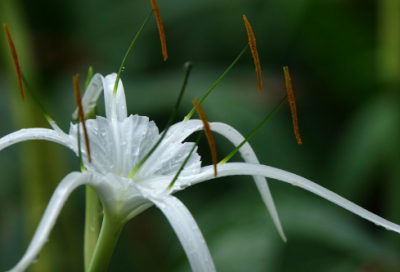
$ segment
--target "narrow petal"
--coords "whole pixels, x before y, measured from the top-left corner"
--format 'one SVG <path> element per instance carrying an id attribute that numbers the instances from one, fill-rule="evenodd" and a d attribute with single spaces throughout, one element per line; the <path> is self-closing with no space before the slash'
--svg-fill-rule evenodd
<path id="1" fill-rule="evenodd" d="M 93 110 L 97 103 L 98 98 L 99 98 L 101 93 L 103 90 L 103 83 L 104 77 L 100 74 L 95 74 L 92 78 L 82 98 L 82 104 L 84 111 L 85 116 L 90 112 Z M 78 119 L 78 109 L 76 109 L 72 116 L 74 120 Z"/>
<path id="2" fill-rule="evenodd" d="M 86 173 L 82 174 L 77 172 L 73 172 L 66 176 L 61 182 L 56 189 L 47 207 L 39 225 L 29 246 L 26 252 L 22 258 L 15 267 L 10 270 L 10 272 L 21 272 L 27 269 L 29 266 L 38 255 L 40 251 L 43 246 L 48 240 L 49 235 L 63 206 L 66 201 L 68 197 L 75 188 L 81 185 L 86 183 L 90 178 L 90 174 Z"/>
<path id="3" fill-rule="evenodd" d="M 263 176 L 253 176 L 256 184 L 264 202 L 281 237 L 285 242 L 286 240 L 279 218 L 275 205 L 266 180 Z M 184 123 L 178 123 L 171 127 L 166 137 L 169 141 L 171 137 L 176 141 L 182 141 L 191 134 L 203 128 L 203 124 L 201 120 L 191 120 Z M 240 144 L 244 138 L 239 132 L 230 126 L 222 123 L 215 122 L 210 124 L 211 130 L 220 134 L 229 140 L 236 146 Z M 249 163 L 259 163 L 259 162 L 254 152 L 249 143 L 246 143 L 239 151 L 244 160 Z"/>
<path id="4" fill-rule="evenodd" d="M 61 137 L 60 134 L 55 131 L 50 129 L 38 128 L 32 128 L 28 129 L 22 129 L 18 131 L 12 133 L 5 136 L 0 139 L 0 150 L 19 142 L 30 140 L 45 140 L 55 142 L 59 144 L 63 145 L 73 150 L 76 150 L 76 145 L 74 142 L 70 141 L 68 137 Z"/>
<path id="5" fill-rule="evenodd" d="M 82 98 L 82 103 L 84 110 L 85 115 L 92 110 L 96 105 L 98 99 L 102 91 L 104 90 L 104 96 L 105 100 L 106 112 L 107 119 L 111 120 L 113 118 L 121 122 L 127 117 L 127 112 L 125 94 L 121 79 L 119 82 L 118 86 L 116 99 L 114 99 L 113 94 L 113 89 L 115 82 L 117 74 L 113 73 L 105 77 L 99 74 L 95 74 L 89 84 L 89 85 Z M 72 116 L 76 120 L 78 117 L 78 110 L 76 109 Z"/>
<path id="6" fill-rule="evenodd" d="M 106 112 L 106 117 L 111 121 L 115 119 L 121 122 L 127 117 L 126 99 L 125 98 L 124 88 L 121 80 L 120 79 L 117 90 L 116 99 L 113 95 L 113 90 L 117 74 L 113 73 L 105 77 L 103 81 Z"/>
<path id="7" fill-rule="evenodd" d="M 202 234 L 198 227 L 198 226 L 191 214 L 181 201 L 171 195 L 162 199 L 151 198 L 151 200 L 164 214 L 170 222 L 182 245 L 186 253 L 193 272 L 209 272 L 216 271 L 209 251 Z"/>
<path id="8" fill-rule="evenodd" d="M 262 176 L 253 175 L 253 178 L 264 202 L 281 237 L 286 243 L 286 239 L 287 240 L 283 231 L 279 217 L 266 179 Z M 233 145 L 237 146 L 245 139 L 237 130 L 230 126 L 226 124 L 222 123 L 211 123 L 211 130 L 220 134 L 232 142 Z M 252 148 L 249 143 L 245 143 L 239 150 L 242 157 L 246 162 L 250 163 L 259 164 L 259 162 Z"/>
<path id="9" fill-rule="evenodd" d="M 219 177 L 237 175 L 258 175 L 267 177 L 282 181 L 302 188 L 320 196 L 376 224 L 382 226 L 388 230 L 392 230 L 396 232 L 400 233 L 400 226 L 378 216 L 349 201 L 338 195 L 307 179 L 286 171 L 272 167 L 263 165 L 246 163 L 228 163 L 219 167 Z M 201 173 L 193 177 L 190 181 L 192 184 L 207 180 L 213 179 L 213 168 L 210 166 L 203 168 Z"/>

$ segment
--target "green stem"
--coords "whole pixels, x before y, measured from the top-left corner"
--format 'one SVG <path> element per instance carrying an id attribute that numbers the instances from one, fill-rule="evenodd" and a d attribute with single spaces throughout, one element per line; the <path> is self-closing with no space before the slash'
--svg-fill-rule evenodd
<path id="1" fill-rule="evenodd" d="M 115 247 L 121 232 L 124 225 L 123 221 L 116 219 L 112 216 L 109 213 L 105 212 L 99 238 L 94 252 L 93 257 L 88 270 L 90 272 L 104 272 L 106 271 L 112 256 Z"/>
<path id="2" fill-rule="evenodd" d="M 100 232 L 101 220 L 101 204 L 98 196 L 94 189 L 87 185 L 86 188 L 86 203 L 85 222 L 84 245 L 84 263 L 85 271 L 89 270 L 90 263 L 92 259 Z"/>

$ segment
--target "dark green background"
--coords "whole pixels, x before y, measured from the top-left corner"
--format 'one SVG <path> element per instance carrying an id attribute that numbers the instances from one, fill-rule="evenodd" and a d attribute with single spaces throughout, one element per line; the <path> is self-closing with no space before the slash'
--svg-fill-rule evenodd
<path id="1" fill-rule="evenodd" d="M 151 18 L 128 59 L 122 77 L 125 88 L 129 113 L 149 116 L 162 130 L 177 96 L 184 73 L 182 67 L 188 59 L 195 64 L 179 115 L 179 120 L 190 110 L 192 98 L 201 97 L 236 57 L 247 43 L 247 36 L 242 17 L 244 13 L 252 25 L 257 41 L 263 75 L 264 90 L 258 94 L 256 74 L 249 50 L 202 105 L 210 121 L 220 121 L 231 125 L 247 136 L 286 95 L 282 67 L 289 65 L 297 104 L 300 132 L 304 145 L 296 145 L 289 106 L 285 105 L 250 142 L 262 164 L 273 166 L 301 175 L 392 221 L 400 223 L 400 117 L 398 87 L 399 67 L 399 0 L 343 0 L 158 0 L 165 30 L 169 57 L 168 62 L 163 62 L 155 18 Z M 288 241 L 287 245 L 281 241 L 250 176 L 216 179 L 191 187 L 176 195 L 191 211 L 205 237 L 218 271 L 294 271 L 363 272 L 400 271 L 400 236 L 366 221 L 310 193 L 275 180 L 269 182 Z M 90 65 L 99 73 L 105 75 L 117 71 L 128 46 L 151 9 L 150 1 L 105 0 L 99 1 L 80 0 L 58 1 L 0 0 L 0 23 L 7 23 L 14 38 L 23 68 L 48 112 L 64 131 L 68 131 L 74 104 L 72 76 L 78 73 L 84 78 Z M 0 155 L 0 271 L 10 269 L 24 253 L 47 203 L 58 182 L 71 171 L 79 171 L 78 160 L 72 152 L 53 143 L 29 142 L 7 148 Z M 179 242 L 169 223 L 158 209 L 153 207 L 129 222 L 124 229 L 108 271 L 190 271 L 189 265 Z M 30 271 L 83 271 L 84 190 L 82 186 L 71 196 L 36 264 L 31 266 Z M 0 136 L 25 127 L 49 127 L 29 96 L 24 104 L 20 99 L 11 59 L 8 52 L 5 38 L 0 38 Z M 219 158 L 224 158 L 233 148 L 223 137 L 216 136 Z M 205 140 L 200 149 L 204 166 L 210 164 L 210 155 Z M 99 112 L 105 112 L 101 103 Z"/>

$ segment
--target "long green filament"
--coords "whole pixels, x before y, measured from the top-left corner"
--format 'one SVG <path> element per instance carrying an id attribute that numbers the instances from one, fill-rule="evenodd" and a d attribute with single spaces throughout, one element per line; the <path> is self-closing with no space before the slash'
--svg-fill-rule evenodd
<path id="1" fill-rule="evenodd" d="M 166 128 L 160 138 L 148 153 L 139 162 L 131 171 L 128 176 L 128 178 L 133 178 L 133 177 L 140 168 L 146 161 L 151 155 L 159 145 L 165 136 L 172 124 L 175 118 L 184 92 L 187 84 L 191 69 L 192 69 L 193 65 L 191 62 L 186 62 L 184 66 L 184 67 L 186 71 L 184 79 L 181 90 L 174 108 L 173 109 L 169 120 L 167 124 Z"/>
<path id="2" fill-rule="evenodd" d="M 85 92 L 90 82 L 93 77 L 94 73 L 93 71 L 93 67 L 91 65 L 88 70 L 88 72 L 87 79 L 86 79 L 84 87 L 85 90 Z"/>
<path id="3" fill-rule="evenodd" d="M 54 123 L 53 119 L 51 118 L 42 105 L 39 100 L 36 96 L 28 83 L 27 79 L 26 78 L 22 72 L 22 78 L 25 85 L 29 93 L 42 112 L 42 113 L 46 119 L 50 124 Z"/>
<path id="4" fill-rule="evenodd" d="M 82 158 L 81 146 L 80 133 L 80 126 L 78 122 L 77 124 L 77 134 L 78 150 L 79 163 L 80 167 L 82 173 L 86 172 L 86 168 L 84 166 Z"/>
<path id="5" fill-rule="evenodd" d="M 236 154 L 241 147 L 252 138 L 263 125 L 272 117 L 285 101 L 287 98 L 287 94 L 278 105 L 264 120 L 256 129 L 239 144 L 233 151 L 218 164 L 220 166 L 226 163 L 232 156 Z"/>
<path id="6" fill-rule="evenodd" d="M 113 92 L 113 96 L 116 97 L 118 84 L 121 74 L 124 69 L 124 66 L 128 56 L 136 41 L 142 31 L 153 13 L 153 9 L 148 16 L 145 21 L 142 25 L 135 37 L 127 51 L 122 62 L 118 72 L 114 86 Z"/>
<path id="7" fill-rule="evenodd" d="M 201 104 L 203 101 L 211 92 L 225 76 L 233 67 L 236 63 L 238 61 L 248 48 L 249 46 L 249 44 L 247 44 L 240 54 L 238 56 L 234 61 L 227 69 L 218 79 L 212 86 L 203 96 L 198 102 L 198 104 Z M 193 108 L 185 118 L 185 120 L 189 120 L 195 112 L 196 110 L 194 106 Z"/>
<path id="8" fill-rule="evenodd" d="M 194 150 L 198 144 L 203 134 L 201 131 L 196 141 L 188 155 L 183 163 L 176 174 L 174 178 L 169 185 L 168 184 L 167 190 L 170 190 L 171 189 L 178 178 L 180 174 L 189 160 L 191 156 L 194 151 Z"/>

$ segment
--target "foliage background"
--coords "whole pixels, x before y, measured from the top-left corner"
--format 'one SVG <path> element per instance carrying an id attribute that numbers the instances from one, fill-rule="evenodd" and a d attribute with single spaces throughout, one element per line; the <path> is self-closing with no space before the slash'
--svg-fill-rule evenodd
<path id="1" fill-rule="evenodd" d="M 392 221 L 400 223 L 399 110 L 398 79 L 399 75 L 400 5 L 398 0 L 280 0 L 204 0 L 200 1 L 158 0 L 166 32 L 169 60 L 163 63 L 156 24 L 153 18 L 145 29 L 129 58 L 122 76 L 126 92 L 129 113 L 148 116 L 163 129 L 183 79 L 182 65 L 190 59 L 195 65 L 180 112 L 181 119 L 191 107 L 191 100 L 202 95 L 224 71 L 248 42 L 241 14 L 246 14 L 254 29 L 262 65 L 264 90 L 258 94 L 252 56 L 248 51 L 203 104 L 210 120 L 228 123 L 246 135 L 268 114 L 285 94 L 282 66 L 289 65 L 293 80 L 303 145 L 298 147 L 293 134 L 289 106 L 284 106 L 250 142 L 262 163 L 287 170 L 305 177 Z M 250 177 L 223 178 L 197 185 L 177 194 L 193 214 L 205 237 L 218 271 L 358 271 L 399 271 L 400 240 L 398 234 L 388 232 L 320 198 L 302 190 L 274 180 L 269 182 L 288 241 L 285 245 L 280 239 Z M 130 42 L 151 8 L 149 1 L 107 0 L 96 1 L 0 0 L 0 22 L 8 24 L 16 42 L 23 68 L 50 115 L 67 132 L 74 108 L 72 76 L 79 72 L 84 78 L 89 65 L 103 75 L 116 71 Z M 54 188 L 67 173 L 79 170 L 77 158 L 68 150 L 55 144 L 34 141 L 10 147 L 0 153 L 0 271 L 10 269 L 24 253 Z M 190 271 L 189 266 L 181 246 L 168 222 L 158 209 L 153 207 L 129 222 L 125 227 L 108 271 Z M 71 196 L 36 264 L 31 266 L 30 271 L 82 271 L 84 202 L 83 186 Z M 0 136 L 25 127 L 49 127 L 30 98 L 24 103 L 20 99 L 14 73 L 5 38 L 0 38 Z M 221 137 L 217 137 L 219 158 L 223 158 L 233 147 Z M 200 151 L 205 166 L 210 163 L 207 144 L 203 142 Z"/>

